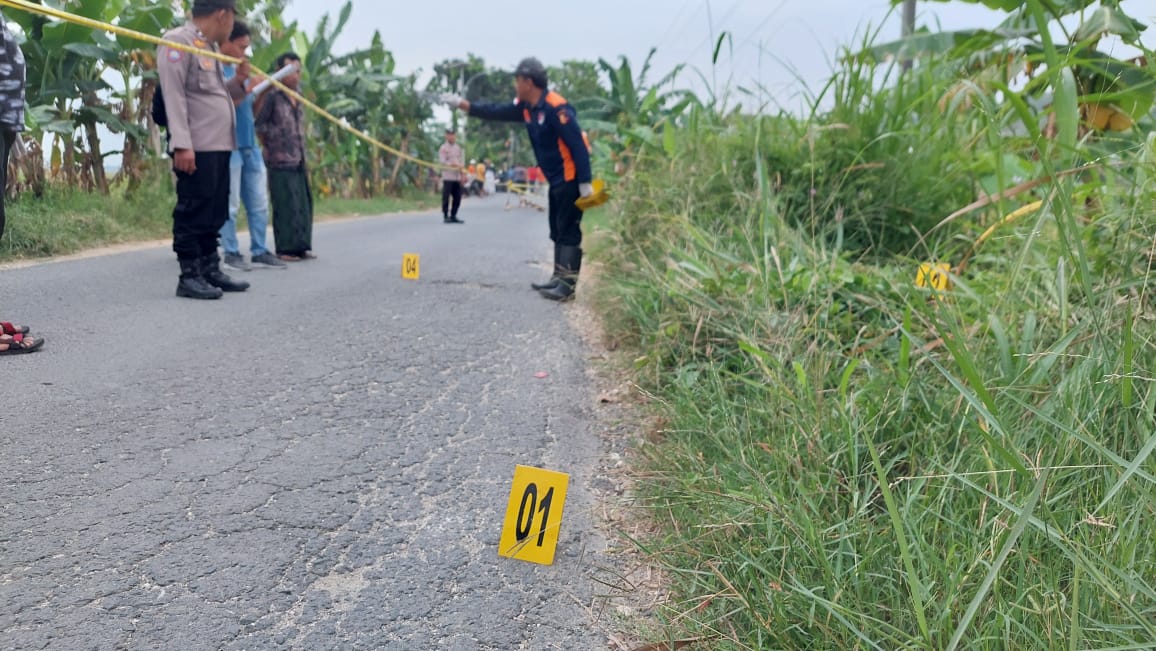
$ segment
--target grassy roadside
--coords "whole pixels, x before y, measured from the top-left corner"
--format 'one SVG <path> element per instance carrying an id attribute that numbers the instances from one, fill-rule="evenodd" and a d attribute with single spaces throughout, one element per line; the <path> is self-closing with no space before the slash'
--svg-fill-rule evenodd
<path id="1" fill-rule="evenodd" d="M 599 301 L 615 339 L 632 347 L 636 380 L 649 394 L 658 433 L 643 449 L 642 495 L 663 533 L 641 543 L 672 575 L 674 595 L 664 615 L 671 639 L 707 637 L 711 649 L 873 649 L 1148 648 L 1156 635 L 1156 433 L 1156 329 L 1147 289 L 1155 188 L 1124 172 L 1044 186 L 1040 213 L 1005 227 L 981 248 L 947 295 L 913 285 L 919 260 L 958 259 L 989 223 L 957 224 L 960 233 L 913 257 L 852 249 L 851 215 L 815 226 L 842 204 L 847 179 L 867 181 L 849 191 L 856 200 L 874 185 L 875 168 L 857 168 L 839 178 L 802 180 L 832 211 L 806 206 L 807 196 L 786 174 L 824 161 L 812 152 L 879 141 L 860 124 L 799 139 L 788 120 L 731 116 L 717 125 L 681 131 L 662 153 L 642 158 L 622 187 L 600 253 L 608 278 Z M 941 181 L 943 167 L 916 160 L 900 175 L 885 152 L 862 157 L 886 162 L 888 197 L 936 200 L 925 188 Z M 896 125 L 888 137 L 899 153 L 929 141 L 921 129 L 937 131 L 946 151 L 924 151 L 920 157 L 968 160 L 951 147 L 949 125 Z M 904 242 L 904 232 L 873 229 L 871 243 Z M 942 206 L 929 204 L 922 210 L 940 216 L 957 199 L 945 191 Z"/>
<path id="2" fill-rule="evenodd" d="M 166 177 L 144 184 L 133 196 L 126 196 L 122 188 L 115 189 L 109 197 L 53 186 L 44 197 L 25 196 L 7 202 L 7 225 L 0 246 L 0 262 L 63 255 L 104 246 L 171 238 L 171 212 L 175 199 L 172 185 Z M 413 192 L 401 197 L 385 197 L 366 199 L 319 198 L 315 206 L 316 220 L 323 221 L 347 217 L 431 209 L 437 205 L 438 197 Z M 239 229 L 248 228 L 242 215 Z"/>

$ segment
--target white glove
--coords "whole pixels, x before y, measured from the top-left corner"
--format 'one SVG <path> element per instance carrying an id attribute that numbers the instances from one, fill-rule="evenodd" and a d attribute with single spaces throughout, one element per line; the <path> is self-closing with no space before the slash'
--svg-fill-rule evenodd
<path id="1" fill-rule="evenodd" d="M 587 198 L 593 196 L 594 192 L 593 188 L 592 183 L 583 183 L 579 185 L 580 198 Z"/>
<path id="2" fill-rule="evenodd" d="M 450 93 L 445 93 L 440 96 L 441 102 L 453 108 L 458 108 L 463 101 L 462 97 L 456 94 Z"/>

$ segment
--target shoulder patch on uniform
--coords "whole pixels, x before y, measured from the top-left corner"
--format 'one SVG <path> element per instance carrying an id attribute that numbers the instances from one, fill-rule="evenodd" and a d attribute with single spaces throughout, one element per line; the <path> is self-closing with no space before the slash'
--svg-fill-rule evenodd
<path id="1" fill-rule="evenodd" d="M 167 53 L 167 58 L 169 62 L 175 63 L 180 61 L 183 57 L 183 53 L 179 50 L 173 49 L 169 49 Z"/>
<path id="2" fill-rule="evenodd" d="M 550 91 L 546 96 L 545 100 L 550 105 L 554 107 L 559 107 L 568 103 L 565 98 L 556 92 Z"/>
<path id="3" fill-rule="evenodd" d="M 570 112 L 566 110 L 561 110 L 558 112 L 558 116 L 559 122 L 563 125 L 568 124 L 571 120 Z"/>

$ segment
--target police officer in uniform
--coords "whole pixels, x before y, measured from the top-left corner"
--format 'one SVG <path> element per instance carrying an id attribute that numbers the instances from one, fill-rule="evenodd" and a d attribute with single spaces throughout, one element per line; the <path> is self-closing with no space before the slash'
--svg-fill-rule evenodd
<path id="1" fill-rule="evenodd" d="M 546 68 L 536 58 L 526 58 L 515 69 L 516 103 L 474 104 L 452 94 L 442 96 L 444 102 L 480 119 L 525 123 L 539 165 L 549 184 L 549 215 L 550 237 L 555 245 L 555 268 L 553 277 L 544 284 L 531 284 L 545 298 L 557 301 L 566 301 L 573 298 L 582 260 L 582 234 L 580 224 L 583 213 L 574 203 L 581 197 L 590 197 L 593 193 L 589 148 L 578 122 L 575 110 L 561 95 L 548 89 Z"/>
<path id="2" fill-rule="evenodd" d="M 180 276 L 176 296 L 198 299 L 219 299 L 223 292 L 244 292 L 250 284 L 235 281 L 221 271 L 217 235 L 227 219 L 230 190 L 230 157 L 236 146 L 234 101 L 245 97 L 244 84 L 250 73 L 248 62 L 240 63 L 234 77 L 226 84 L 220 61 L 160 45 L 157 57 L 159 78 L 168 124 L 169 146 L 177 181 L 177 200 L 173 215 L 173 248 L 180 264 Z M 235 0 L 194 0 L 189 21 L 164 35 L 166 40 L 216 52 L 219 44 L 227 40 L 232 31 L 236 12 Z"/>

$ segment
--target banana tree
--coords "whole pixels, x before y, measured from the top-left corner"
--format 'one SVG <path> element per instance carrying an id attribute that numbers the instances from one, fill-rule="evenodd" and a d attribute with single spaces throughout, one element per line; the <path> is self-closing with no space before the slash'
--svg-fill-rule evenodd
<path id="1" fill-rule="evenodd" d="M 101 127 L 125 136 L 125 153 L 130 160 L 127 169 L 135 171 L 143 144 L 149 137 L 141 93 L 152 94 L 145 81 L 152 63 L 151 58 L 141 53 L 149 49 L 142 44 L 77 25 L 51 20 L 34 14 L 18 13 L 12 19 L 21 25 L 26 37 L 23 47 L 28 64 L 27 94 L 33 137 L 52 134 L 51 165 L 52 172 L 74 187 L 88 187 L 107 194 L 110 186 L 103 166 L 107 156 L 123 152 L 104 152 L 100 139 Z M 66 5 L 68 10 L 83 16 L 105 22 L 115 21 L 130 29 L 158 35 L 173 22 L 174 13 L 171 5 L 143 0 L 83 0 L 77 3 L 48 2 L 50 6 Z M 108 80 L 119 78 L 120 88 L 114 87 Z"/>
<path id="2" fill-rule="evenodd" d="M 1085 134 L 1101 135 L 1107 132 L 1128 132 L 1138 121 L 1148 119 L 1156 97 L 1156 76 L 1150 66 L 1151 54 L 1140 39 L 1147 26 L 1123 10 L 1121 0 L 938 0 L 979 4 L 1008 13 L 1006 19 L 995 29 L 970 29 L 941 32 L 922 30 L 900 40 L 868 48 L 858 56 L 878 60 L 903 59 L 954 61 L 967 78 L 992 81 L 991 71 L 1002 71 L 999 80 L 977 86 L 991 94 L 1008 93 L 1023 73 L 1022 89 L 1013 93 L 1030 105 L 1044 107 L 1044 134 L 1055 136 L 1058 130 L 1057 113 L 1048 105 L 1047 98 L 1054 95 L 1063 70 L 1070 71 L 1074 80 Z M 1120 59 L 1100 49 L 1105 39 L 1117 39 L 1143 55 L 1132 59 Z M 1062 42 L 1057 42 L 1052 32 L 1062 35 Z M 892 0 L 894 6 L 903 0 Z"/>
<path id="3" fill-rule="evenodd" d="M 655 83 L 650 84 L 648 79 L 656 49 L 652 48 L 643 62 L 642 67 L 636 78 L 628 58 L 621 56 L 617 67 L 604 59 L 599 59 L 598 65 L 608 78 L 610 86 L 608 93 L 591 98 L 588 104 L 591 118 L 582 120 L 588 130 L 608 134 L 611 138 L 611 150 L 616 172 L 621 173 L 642 146 L 662 149 L 667 145 L 676 122 L 686 109 L 700 101 L 692 93 L 672 88 L 674 83 L 685 67 L 678 65 Z"/>

